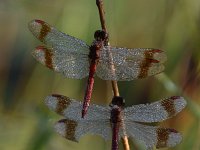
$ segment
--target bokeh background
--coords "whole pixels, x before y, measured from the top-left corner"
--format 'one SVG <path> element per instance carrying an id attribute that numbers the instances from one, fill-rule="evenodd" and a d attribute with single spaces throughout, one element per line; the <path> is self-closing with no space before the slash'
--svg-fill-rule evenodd
<path id="1" fill-rule="evenodd" d="M 78 144 L 64 139 L 53 131 L 53 124 L 62 117 L 48 110 L 43 101 L 46 96 L 52 93 L 57 93 L 81 100 L 84 95 L 86 80 L 76 80 L 64 78 L 63 75 L 54 72 L 41 65 L 31 56 L 31 51 L 38 45 L 42 44 L 32 36 L 27 27 L 27 23 L 33 19 L 41 19 L 56 27 L 61 31 L 84 40 L 89 44 L 92 42 L 94 30 L 100 29 L 99 18 L 95 0 L 10 0 L 1 0 L 0 3 L 0 150 L 7 150 L 94 150 L 110 149 L 111 142 L 106 142 L 100 137 L 92 135 L 87 135 L 81 138 Z M 130 105 L 155 101 L 169 96 L 178 95 L 184 96 L 188 103 L 187 107 L 180 113 L 176 116 L 160 124 L 160 125 L 176 129 L 183 134 L 183 141 L 173 149 L 176 150 L 200 150 L 200 93 L 200 48 L 200 1 L 196 0 L 123 0 L 105 0 L 106 22 L 110 35 L 110 41 L 111 45 L 130 48 L 135 47 L 150 47 L 159 48 L 165 50 L 169 59 L 165 64 L 166 68 L 164 73 L 146 79 L 127 82 L 119 82 L 120 93 L 126 100 L 126 106 Z M 112 97 L 111 83 L 100 79 L 96 76 L 94 91 L 92 97 L 92 102 L 103 105 L 108 105 Z M 138 143 L 130 141 L 131 149 L 141 149 Z M 122 149 L 122 143 L 119 148 Z"/>

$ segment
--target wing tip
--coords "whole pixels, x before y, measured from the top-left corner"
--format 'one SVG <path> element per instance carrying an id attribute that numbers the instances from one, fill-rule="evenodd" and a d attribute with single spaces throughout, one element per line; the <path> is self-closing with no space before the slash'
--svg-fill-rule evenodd
<path id="1" fill-rule="evenodd" d="M 31 20 L 28 24 L 28 27 L 31 32 L 34 33 L 35 26 L 40 22 L 41 24 L 42 22 L 42 21 L 38 19 L 33 19 L 35 20 Z"/>
<path id="2" fill-rule="evenodd" d="M 179 96 L 172 96 L 171 99 L 174 100 L 175 104 L 175 106 L 178 112 L 179 112 L 186 107 L 187 103 L 187 101 L 183 98 L 185 97 Z"/>
<path id="3" fill-rule="evenodd" d="M 58 98 L 56 98 L 52 95 L 50 95 L 46 97 L 44 101 L 45 105 L 51 110 L 55 111 L 57 107 L 57 102 L 58 104 L 57 99 Z"/>
<path id="4" fill-rule="evenodd" d="M 165 52 L 166 51 L 159 50 L 161 51 L 154 54 L 155 59 L 159 61 L 161 63 L 163 63 L 167 61 L 167 56 Z"/>
<path id="5" fill-rule="evenodd" d="M 173 97 L 166 98 L 162 100 L 161 101 L 161 105 L 166 112 L 167 114 L 167 118 L 165 119 L 170 118 L 176 115 L 184 109 L 187 103 L 186 102 L 184 98 L 180 96 L 171 96 Z"/>
<path id="6" fill-rule="evenodd" d="M 63 137 L 74 142 L 78 142 L 78 138 L 77 140 L 76 135 L 77 122 L 72 120 L 64 119 L 62 119 L 60 120 L 54 124 L 54 130 Z"/>
<path id="7" fill-rule="evenodd" d="M 35 24 L 39 25 L 46 24 L 46 22 L 39 19 L 34 19 L 28 22 L 28 27 L 31 27 L 37 25 Z"/>
<path id="8" fill-rule="evenodd" d="M 174 129 L 170 129 L 171 134 L 170 132 L 169 137 L 167 144 L 168 147 L 173 147 L 180 143 L 182 141 L 182 137 L 181 133 L 180 133 Z"/>
<path id="9" fill-rule="evenodd" d="M 61 120 L 60 120 L 54 124 L 54 128 L 57 133 L 64 137 L 65 137 L 65 133 L 64 135 L 66 127 L 65 126 L 64 119 L 63 119 Z"/>
<path id="10" fill-rule="evenodd" d="M 158 140 L 156 144 L 156 148 L 174 147 L 175 146 L 181 142 L 182 138 L 182 137 L 181 133 L 180 133 L 174 129 L 168 128 L 158 128 L 157 133 L 157 140 Z"/>
<path id="11" fill-rule="evenodd" d="M 41 63 L 41 64 L 46 65 L 45 62 L 46 61 L 45 58 L 45 52 L 43 48 L 42 50 L 42 45 L 39 49 L 39 47 L 36 47 L 31 53 L 31 54 L 33 57 L 34 58 Z"/>
<path id="12" fill-rule="evenodd" d="M 56 72 L 56 68 L 54 62 L 54 53 L 52 48 L 48 48 L 44 46 L 38 46 L 38 48 L 37 46 L 33 52 L 32 51 L 32 56 L 38 61 L 50 69 L 55 70 Z"/>
<path id="13" fill-rule="evenodd" d="M 28 27 L 29 29 L 35 37 L 39 39 L 40 41 L 45 43 L 46 42 L 45 39 L 47 35 L 51 30 L 51 26 L 47 23 L 41 20 L 37 19 L 36 19 L 34 20 L 33 20 L 28 23 Z"/>
<path id="14" fill-rule="evenodd" d="M 146 52 L 145 50 L 145 54 L 144 52 L 146 59 L 150 59 L 154 60 L 155 63 L 163 63 L 167 60 L 167 56 L 165 52 L 165 51 L 159 49 L 153 48 L 148 48 Z"/>

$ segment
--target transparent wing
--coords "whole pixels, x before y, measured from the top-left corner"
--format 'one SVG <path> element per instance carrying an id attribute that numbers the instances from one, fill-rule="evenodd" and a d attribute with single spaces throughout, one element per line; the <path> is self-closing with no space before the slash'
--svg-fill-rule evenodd
<path id="1" fill-rule="evenodd" d="M 109 120 L 86 120 L 84 119 L 77 121 L 66 119 L 65 119 L 58 121 L 55 125 L 55 130 L 62 136 L 69 140 L 71 140 L 77 142 L 78 142 L 81 137 L 87 134 L 91 134 L 98 135 L 102 136 L 105 140 L 110 140 L 111 138 L 112 132 L 111 134 L 111 129 Z"/>
<path id="2" fill-rule="evenodd" d="M 40 20 L 32 20 L 28 25 L 28 26 L 30 30 L 36 38 L 40 39 L 39 40 L 47 45 L 47 47 L 40 46 L 36 48 L 37 49 L 33 52 L 33 56 L 40 62 L 44 65 L 51 69 L 52 69 L 58 72 L 62 72 L 66 77 L 70 78 L 74 78 L 78 79 L 86 77 L 88 74 L 89 63 L 88 60 L 89 47 L 86 43 L 81 40 L 71 36 L 63 33 L 59 31 L 45 22 Z"/>
<path id="3" fill-rule="evenodd" d="M 89 52 L 89 47 L 85 42 L 81 40 L 66 34 L 59 31 L 58 30 L 47 23 L 43 21 L 39 20 L 32 20 L 28 25 L 29 29 L 35 37 L 39 39 L 40 41 L 44 43 L 48 46 L 52 48 L 54 49 L 52 50 L 58 51 L 62 53 L 67 53 L 69 54 L 70 52 L 78 54 L 78 55 L 83 54 L 88 54 Z"/>
<path id="4" fill-rule="evenodd" d="M 131 122 L 126 122 L 126 128 L 128 136 L 132 138 L 134 140 L 142 141 L 145 145 L 147 150 L 148 149 L 153 149 L 154 146 L 156 146 L 156 148 L 173 147 L 181 142 L 182 138 L 181 134 L 176 131 L 176 130 L 168 128 L 163 128 L 156 126 L 151 126 L 143 125 L 139 123 Z"/>
<path id="5" fill-rule="evenodd" d="M 42 64 L 51 69 L 57 72 L 59 72 L 63 73 L 63 75 L 69 78 L 71 78 L 80 79 L 85 77 L 88 76 L 89 72 L 89 66 L 88 57 L 85 55 L 77 55 L 76 53 L 72 53 L 72 51 L 70 54 L 55 50 L 52 48 L 48 48 L 44 46 L 38 46 L 32 53 L 33 57 L 37 60 Z"/>
<path id="6" fill-rule="evenodd" d="M 132 121 L 143 122 L 157 122 L 162 121 L 171 117 L 175 115 L 181 111 L 186 105 L 186 102 L 183 97 L 175 96 L 168 98 L 158 101 L 149 104 L 145 104 L 133 105 L 135 106 L 125 108 L 124 112 L 126 120 Z"/>
<path id="7" fill-rule="evenodd" d="M 54 94 L 53 95 L 47 96 L 45 100 L 45 104 L 49 107 L 49 109 L 54 111 L 63 116 L 69 119 L 77 121 L 84 120 L 81 118 L 81 114 L 82 108 L 83 103 L 70 98 L 62 95 Z M 85 121 L 90 120 L 94 121 L 103 120 L 109 120 L 110 118 L 110 109 L 109 107 L 105 107 L 93 104 L 91 104 L 88 109 L 88 112 L 84 118 Z"/>
<path id="8" fill-rule="evenodd" d="M 99 63 L 97 67 L 97 75 L 101 78 L 107 80 L 117 80 L 122 81 L 127 80 L 131 80 L 139 78 L 143 78 L 157 74 L 163 71 L 164 69 L 163 63 L 166 61 L 166 56 L 164 52 L 160 50 L 156 49 L 148 48 L 137 48 L 131 49 L 123 48 L 119 48 L 107 46 L 108 47 L 103 47 L 103 49 L 101 50 Z"/>

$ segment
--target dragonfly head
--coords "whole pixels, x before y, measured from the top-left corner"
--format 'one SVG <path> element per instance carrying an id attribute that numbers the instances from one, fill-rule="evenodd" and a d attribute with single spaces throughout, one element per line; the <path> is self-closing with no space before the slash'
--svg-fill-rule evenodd
<path id="1" fill-rule="evenodd" d="M 124 107 L 125 105 L 125 99 L 122 97 L 118 96 L 114 96 L 111 103 L 110 104 L 111 108 L 112 107 L 116 105 L 119 107 Z"/>
<path id="2" fill-rule="evenodd" d="M 103 30 L 97 30 L 96 32 L 95 30 L 94 36 L 95 40 L 100 41 L 106 41 L 108 38 L 108 33 L 107 33 Z"/>

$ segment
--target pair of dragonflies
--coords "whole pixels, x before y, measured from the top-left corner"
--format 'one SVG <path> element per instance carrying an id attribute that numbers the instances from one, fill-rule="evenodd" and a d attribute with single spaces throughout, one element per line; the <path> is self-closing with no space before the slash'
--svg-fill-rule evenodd
<path id="1" fill-rule="evenodd" d="M 84 119 L 81 118 L 81 114 L 82 102 L 61 95 L 56 94 L 46 97 L 45 102 L 49 109 L 54 111 L 59 114 L 65 117 L 65 119 L 59 120 L 55 125 L 55 130 L 61 135 L 67 139 L 73 141 L 78 142 L 81 137 L 86 134 L 96 134 L 102 136 L 106 140 L 110 140 L 112 137 L 112 150 L 118 150 L 118 145 L 119 139 L 125 136 L 137 141 L 142 141 L 147 149 L 153 149 L 154 145 L 157 148 L 169 147 L 173 147 L 182 141 L 182 137 L 180 133 L 173 129 L 168 128 L 164 128 L 157 126 L 153 126 L 145 125 L 144 123 L 160 122 L 174 116 L 182 110 L 186 105 L 186 101 L 181 97 L 175 96 L 158 101 L 148 104 L 142 104 L 136 105 L 129 107 L 124 108 L 124 101 L 122 97 L 114 97 L 111 102 L 110 106 L 101 106 L 93 104 L 92 103 L 88 109 L 88 112 Z"/>
<path id="2" fill-rule="evenodd" d="M 109 107 L 98 106 L 93 104 L 89 107 L 94 81 L 94 77 L 95 73 L 101 78 L 105 80 L 111 80 L 124 81 L 142 78 L 160 73 L 164 70 L 163 64 L 166 60 L 166 56 L 164 52 L 158 49 L 146 48 L 138 48 L 132 49 L 112 47 L 105 44 L 109 36 L 103 31 L 95 31 L 95 39 L 91 46 L 89 46 L 81 40 L 60 32 L 53 27 L 41 20 L 35 20 L 30 22 L 29 27 L 30 31 L 47 46 L 38 46 L 33 53 L 33 55 L 39 62 L 51 69 L 58 72 L 62 72 L 66 77 L 71 78 L 80 79 L 89 75 L 88 82 L 83 103 L 77 101 L 61 95 L 52 95 L 46 98 L 45 102 L 50 109 L 64 116 L 65 119 L 58 121 L 55 126 L 56 131 L 67 139 L 74 141 L 78 141 L 81 136 L 88 133 L 96 134 L 100 135 L 107 140 L 111 138 L 112 134 L 112 149 L 115 150 L 118 148 L 118 140 L 122 137 L 127 136 L 144 142 L 147 148 L 151 149 L 154 145 L 158 148 L 163 147 L 173 147 L 181 141 L 181 135 L 177 131 L 173 129 L 149 126 L 143 124 L 143 122 L 148 123 L 162 121 L 175 115 L 185 107 L 186 103 L 182 97 L 173 97 L 149 104 L 145 105 L 143 104 L 130 107 L 124 109 L 124 102 L 122 97 L 114 97 Z M 88 111 L 87 115 L 84 114 Z"/>
<path id="3" fill-rule="evenodd" d="M 70 78 L 81 79 L 89 76 L 84 98 L 82 112 L 82 117 L 84 118 L 90 103 L 92 91 L 93 90 L 94 78 L 95 73 L 102 79 L 106 80 L 127 81 L 140 78 L 143 78 L 157 74 L 163 71 L 164 69 L 163 63 L 166 61 L 166 55 L 162 50 L 150 48 L 136 48 L 132 49 L 113 47 L 105 44 L 108 39 L 108 34 L 105 32 L 100 30 L 96 31 L 94 35 L 95 39 L 91 46 L 88 46 L 84 41 L 63 33 L 59 31 L 45 22 L 40 20 L 34 20 L 29 23 L 29 28 L 33 35 L 47 46 L 38 46 L 34 52 L 33 51 L 33 56 L 41 63 L 47 67 L 57 72 L 62 72 L 66 77 Z"/>

